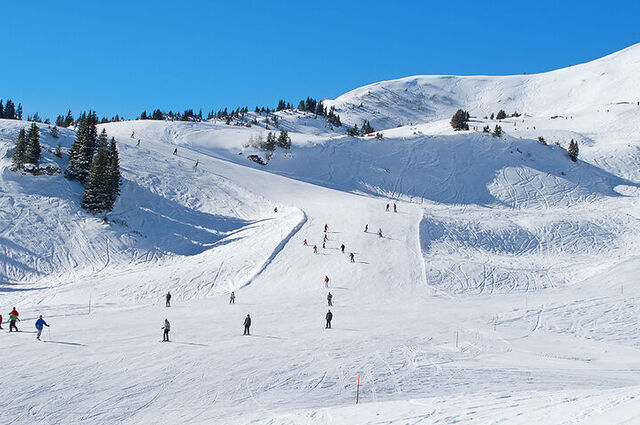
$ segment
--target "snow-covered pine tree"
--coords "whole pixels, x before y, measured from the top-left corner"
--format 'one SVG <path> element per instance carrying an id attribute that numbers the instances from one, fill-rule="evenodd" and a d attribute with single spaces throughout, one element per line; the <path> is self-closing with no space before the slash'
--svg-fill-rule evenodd
<path id="1" fill-rule="evenodd" d="M 97 131 L 96 127 L 97 121 L 97 117 L 95 113 L 90 111 L 89 114 L 82 114 L 79 120 L 76 140 L 73 145 L 70 154 L 69 163 L 64 175 L 70 179 L 77 179 L 84 184 L 90 171 L 97 142 Z"/>
<path id="2" fill-rule="evenodd" d="M 21 168 L 24 164 L 25 160 L 26 146 L 26 133 L 24 128 L 20 130 L 13 153 L 12 158 L 13 169 L 17 169 Z"/>
<path id="3" fill-rule="evenodd" d="M 351 128 L 347 129 L 347 134 L 354 137 L 357 136 L 359 136 L 359 130 L 356 124 L 353 124 L 355 125 Z"/>
<path id="4" fill-rule="evenodd" d="M 106 131 L 107 130 L 103 128 L 97 139 L 97 144 L 96 148 L 99 149 L 107 149 L 109 145 L 108 136 Z"/>
<path id="5" fill-rule="evenodd" d="M 92 164 L 90 172 L 86 180 L 86 185 L 81 206 L 86 210 L 93 214 L 107 211 L 110 199 L 109 188 L 109 153 L 103 149 L 99 149 Z"/>
<path id="6" fill-rule="evenodd" d="M 39 129 L 36 123 L 33 122 L 27 134 L 26 139 L 25 162 L 33 165 L 38 166 L 40 158 L 41 150 L 39 139 Z"/>
<path id="7" fill-rule="evenodd" d="M 273 132 L 268 132 L 267 136 L 266 141 L 263 146 L 263 149 L 270 151 L 274 151 L 276 146 L 276 138 Z"/>
<path id="8" fill-rule="evenodd" d="M 290 149 L 291 147 L 291 140 L 286 130 L 281 130 L 281 131 L 277 139 L 277 146 L 282 148 L 285 149 Z"/>
<path id="9" fill-rule="evenodd" d="M 494 137 L 501 137 L 503 133 L 501 126 L 497 125 L 496 125 L 492 134 L 493 134 Z"/>
<path id="10" fill-rule="evenodd" d="M 361 128 L 361 132 L 359 132 L 363 135 L 372 133 L 375 131 L 368 120 L 364 120 Z"/>
<path id="11" fill-rule="evenodd" d="M 108 172 L 108 197 L 107 210 L 111 212 L 120 194 L 121 176 L 119 164 L 119 156 L 115 139 L 112 136 L 109 146 L 109 163 L 110 161 Z"/>
<path id="12" fill-rule="evenodd" d="M 469 119 L 469 113 L 461 109 L 458 109 L 451 119 L 450 123 L 455 131 L 464 130 L 468 130 L 469 128 L 467 122 Z"/>
<path id="13" fill-rule="evenodd" d="M 497 114 L 495 118 L 498 120 L 501 120 L 506 118 L 507 117 L 505 112 L 504 110 L 500 110 Z"/>
<path id="14" fill-rule="evenodd" d="M 573 162 L 576 162 L 578 157 L 579 151 L 578 144 L 572 138 L 571 140 L 567 151 L 569 156 Z"/>

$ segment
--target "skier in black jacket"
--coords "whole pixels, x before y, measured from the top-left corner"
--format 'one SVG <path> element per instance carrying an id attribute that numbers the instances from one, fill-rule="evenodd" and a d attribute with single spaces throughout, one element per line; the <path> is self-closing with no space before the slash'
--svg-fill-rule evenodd
<path id="1" fill-rule="evenodd" d="M 248 313 L 244 321 L 244 331 L 243 335 L 250 335 L 250 333 L 251 319 L 249 314 Z"/>
<path id="2" fill-rule="evenodd" d="M 326 329 L 331 329 L 331 321 L 333 317 L 331 310 L 327 310 L 329 311 L 326 314 Z"/>

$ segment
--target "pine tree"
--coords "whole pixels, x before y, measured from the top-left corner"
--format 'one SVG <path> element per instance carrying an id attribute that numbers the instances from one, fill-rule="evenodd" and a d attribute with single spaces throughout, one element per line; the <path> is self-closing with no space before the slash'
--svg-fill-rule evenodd
<path id="1" fill-rule="evenodd" d="M 490 118 L 490 120 L 493 120 L 494 118 L 494 113 L 491 113 Z"/>
<path id="2" fill-rule="evenodd" d="M 501 126 L 497 125 L 496 125 L 493 132 L 493 136 L 496 137 L 501 137 L 503 133 Z"/>
<path id="3" fill-rule="evenodd" d="M 86 210 L 93 214 L 101 212 L 107 211 L 109 200 L 109 163 L 108 152 L 101 148 L 96 155 L 86 180 L 86 185 L 81 206 Z"/>
<path id="4" fill-rule="evenodd" d="M 89 114 L 83 114 L 79 120 L 76 140 L 73 145 L 70 154 L 68 167 L 65 171 L 65 177 L 72 179 L 77 179 L 84 184 L 90 171 L 96 147 L 97 131 L 96 127 L 97 119 L 95 113 L 90 111 Z"/>
<path id="5" fill-rule="evenodd" d="M 115 139 L 112 136 L 109 146 L 109 160 L 110 162 L 108 172 L 108 195 L 107 210 L 112 211 L 114 205 L 120 194 L 121 176 L 119 162 L 119 156 Z"/>
<path id="6" fill-rule="evenodd" d="M 455 131 L 464 130 L 468 130 L 469 128 L 467 122 L 469 119 L 469 113 L 461 109 L 458 109 L 451 119 L 450 123 Z"/>
<path id="7" fill-rule="evenodd" d="M 281 130 L 277 140 L 277 146 L 282 148 L 285 149 L 290 149 L 291 147 L 291 140 L 286 130 Z"/>
<path id="8" fill-rule="evenodd" d="M 372 133 L 375 131 L 368 120 L 364 120 L 363 125 L 362 123 L 361 132 L 359 132 L 363 135 Z"/>
<path id="9" fill-rule="evenodd" d="M 15 119 L 16 117 L 15 108 L 14 104 L 11 99 L 8 99 L 5 105 L 3 117 L 7 119 Z"/>
<path id="10" fill-rule="evenodd" d="M 63 126 L 65 127 L 69 127 L 74 124 L 74 119 L 71 113 L 71 110 L 68 110 L 68 112 L 64 120 Z"/>
<path id="11" fill-rule="evenodd" d="M 25 161 L 25 156 L 27 146 L 25 129 L 24 128 L 20 130 L 13 153 L 12 158 L 13 169 L 19 169 L 24 165 Z"/>
<path id="12" fill-rule="evenodd" d="M 576 162 L 578 157 L 579 152 L 578 143 L 571 139 L 569 146 L 567 151 L 569 156 L 573 162 Z"/>
<path id="13" fill-rule="evenodd" d="M 33 165 L 38 166 L 41 152 L 40 151 L 41 149 L 39 141 L 39 129 L 36 123 L 33 122 L 27 134 L 26 139 L 25 162 Z"/>
<path id="14" fill-rule="evenodd" d="M 104 127 L 101 132 L 97 139 L 97 149 L 107 149 L 109 143 L 108 138 L 108 136 Z"/>
<path id="15" fill-rule="evenodd" d="M 4 118 L 4 108 L 2 99 L 0 99 L 0 119 L 3 118 Z"/>
<path id="16" fill-rule="evenodd" d="M 19 104 L 16 111 L 16 117 L 18 120 L 22 120 L 22 114 L 23 116 L 22 107 L 21 103 L 19 103 Z"/>
<path id="17" fill-rule="evenodd" d="M 269 132 L 268 133 L 266 141 L 263 146 L 264 149 L 270 151 L 274 151 L 276 146 L 276 138 L 274 134 L 275 133 Z"/>
<path id="18" fill-rule="evenodd" d="M 353 127 L 348 129 L 346 133 L 350 136 L 356 137 L 354 136 L 359 136 L 359 130 L 356 124 L 355 123 Z"/>
<path id="19" fill-rule="evenodd" d="M 507 117 L 505 111 L 503 110 L 501 110 L 497 113 L 496 118 L 497 120 L 501 120 L 506 118 Z"/>

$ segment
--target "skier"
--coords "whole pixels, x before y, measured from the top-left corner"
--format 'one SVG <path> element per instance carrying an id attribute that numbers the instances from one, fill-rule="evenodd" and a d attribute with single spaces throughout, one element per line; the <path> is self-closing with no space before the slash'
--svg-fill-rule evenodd
<path id="1" fill-rule="evenodd" d="M 304 238 L 303 245 L 304 246 L 308 246 L 307 240 L 305 239 Z"/>
<path id="2" fill-rule="evenodd" d="M 43 325 L 44 326 L 50 327 L 49 326 L 44 320 L 42 315 L 40 315 L 38 320 L 36 321 L 35 326 L 37 330 L 37 335 L 36 339 L 39 340 L 43 329 Z"/>
<path id="3" fill-rule="evenodd" d="M 329 277 L 325 275 L 324 281 L 325 283 L 325 287 L 327 287 L 328 289 L 329 285 Z"/>
<path id="4" fill-rule="evenodd" d="M 135 131 L 132 131 L 131 136 L 131 138 L 134 138 Z"/>
<path id="5" fill-rule="evenodd" d="M 16 325 L 16 321 L 20 321 L 19 317 L 18 319 L 19 314 L 14 306 L 12 310 L 10 313 L 9 318 L 10 327 L 10 331 L 11 333 L 14 328 L 17 333 L 18 329 Z"/>
<path id="6" fill-rule="evenodd" d="M 278 211 L 277 207 L 274 208 L 274 213 L 277 213 Z"/>
<path id="7" fill-rule="evenodd" d="M 394 213 L 397 213 L 397 207 L 395 203 L 394 203 L 393 207 L 394 209 Z"/>
<path id="8" fill-rule="evenodd" d="M 199 163 L 199 160 L 197 158 L 195 165 L 196 169 Z"/>
<path id="9" fill-rule="evenodd" d="M 380 227 L 378 231 L 378 235 L 381 239 L 383 237 L 382 232 Z"/>
<path id="10" fill-rule="evenodd" d="M 390 204 L 388 204 L 390 203 L 386 204 L 386 212 L 390 211 L 389 210 Z"/>
<path id="11" fill-rule="evenodd" d="M 343 244 L 341 244 L 341 250 L 343 254 L 345 251 L 345 245 Z"/>
<path id="12" fill-rule="evenodd" d="M 327 235 L 325 233 L 323 240 L 323 242 L 326 242 L 328 239 Z"/>
<path id="13" fill-rule="evenodd" d="M 328 229 L 328 224 L 325 224 L 324 227 L 324 232 L 326 233 Z"/>
<path id="14" fill-rule="evenodd" d="M 365 227 L 364 231 L 365 233 L 368 232 L 368 224 L 366 224 Z"/>
<path id="15" fill-rule="evenodd" d="M 4 329 L 2 327 L 2 316 L 0 313 L 0 329 Z"/>
<path id="16" fill-rule="evenodd" d="M 164 326 L 160 329 L 163 329 L 163 342 L 169 342 L 170 322 L 165 317 Z"/>
<path id="17" fill-rule="evenodd" d="M 234 292 L 232 291 L 230 296 L 230 300 L 229 304 L 235 304 L 235 299 L 236 297 Z"/>
<path id="18" fill-rule="evenodd" d="M 350 253 L 349 258 L 350 256 L 350 261 L 351 263 L 355 263 L 354 254 L 355 253 Z"/>
<path id="19" fill-rule="evenodd" d="M 136 146 L 140 146 L 140 141 L 142 140 L 138 139 L 137 144 Z"/>
<path id="20" fill-rule="evenodd" d="M 328 310 L 325 317 L 326 317 L 326 324 L 325 329 L 331 329 L 331 323 L 333 316 L 331 310 Z"/>
<path id="21" fill-rule="evenodd" d="M 171 295 L 169 291 L 168 291 L 166 295 L 166 307 L 170 307 L 170 305 Z"/>
<path id="22" fill-rule="evenodd" d="M 331 293 L 329 292 L 327 296 L 327 298 L 328 306 L 332 306 L 332 297 L 333 297 Z"/>
<path id="23" fill-rule="evenodd" d="M 313 247 L 314 254 L 317 254 L 317 247 L 315 244 Z"/>
<path id="24" fill-rule="evenodd" d="M 174 150 L 173 155 L 177 155 L 177 146 Z"/>
<path id="25" fill-rule="evenodd" d="M 249 314 L 248 313 L 244 321 L 244 331 L 243 335 L 250 335 L 250 333 L 251 319 Z"/>
<path id="26" fill-rule="evenodd" d="M 322 247 L 324 249 L 326 249 L 326 245 L 325 242 L 323 242 Z"/>

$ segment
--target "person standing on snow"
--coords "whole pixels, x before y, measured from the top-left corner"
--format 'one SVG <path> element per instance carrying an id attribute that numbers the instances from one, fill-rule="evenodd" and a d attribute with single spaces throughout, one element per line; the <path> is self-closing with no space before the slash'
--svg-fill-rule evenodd
<path id="1" fill-rule="evenodd" d="M 232 290 L 230 297 L 229 305 L 230 304 L 235 304 L 235 299 L 236 297 L 234 292 Z"/>
<path id="2" fill-rule="evenodd" d="M 166 307 L 170 307 L 170 305 L 171 295 L 169 291 L 168 291 L 166 295 Z"/>
<path id="3" fill-rule="evenodd" d="M 325 233 L 323 240 L 323 242 L 326 242 L 328 239 L 327 235 Z"/>
<path id="4" fill-rule="evenodd" d="M 19 317 L 18 319 L 19 314 L 14 306 L 13 308 L 9 315 L 9 320 L 10 326 L 9 330 L 11 333 L 14 328 L 17 333 L 18 329 L 16 325 L 16 321 L 20 321 Z"/>
<path id="5" fill-rule="evenodd" d="M 308 246 L 307 239 L 304 239 L 303 244 L 303 246 Z"/>
<path id="6" fill-rule="evenodd" d="M 341 244 L 341 250 L 343 254 L 345 251 L 345 245 L 343 244 Z"/>
<path id="7" fill-rule="evenodd" d="M 174 150 L 173 155 L 177 155 L 177 146 Z"/>
<path id="8" fill-rule="evenodd" d="M 328 306 L 332 306 L 332 297 L 333 297 L 331 293 L 329 292 L 327 296 L 327 298 Z"/>
<path id="9" fill-rule="evenodd" d="M 0 313 L 0 329 L 4 329 L 2 327 L 2 316 Z"/>
<path id="10" fill-rule="evenodd" d="M 324 227 L 324 232 L 326 233 L 328 229 L 328 224 L 325 224 Z"/>
<path id="11" fill-rule="evenodd" d="M 160 329 L 163 329 L 163 342 L 169 342 L 170 322 L 165 317 L 164 326 Z"/>
<path id="12" fill-rule="evenodd" d="M 244 321 L 244 331 L 243 335 L 250 335 L 250 333 L 251 319 L 249 314 L 248 313 Z"/>
<path id="13" fill-rule="evenodd" d="M 381 239 L 383 237 L 382 232 L 380 227 L 378 231 L 378 235 Z"/>
<path id="14" fill-rule="evenodd" d="M 354 254 L 355 253 L 350 253 L 349 258 L 350 256 L 350 261 L 351 263 L 355 263 Z"/>
<path id="15" fill-rule="evenodd" d="M 365 227 L 364 232 L 367 233 L 368 231 L 368 224 L 366 224 Z"/>
<path id="16" fill-rule="evenodd" d="M 136 146 L 140 146 L 140 141 L 142 140 L 138 139 L 137 144 Z"/>
<path id="17" fill-rule="evenodd" d="M 314 254 L 317 254 L 317 247 L 315 244 L 313 247 Z"/>
<path id="18" fill-rule="evenodd" d="M 40 315 L 38 320 L 36 321 L 35 326 L 37 330 L 37 335 L 36 339 L 39 340 L 40 340 L 41 334 L 44 326 L 50 327 L 49 326 L 44 320 L 42 315 Z"/>
<path id="19" fill-rule="evenodd" d="M 386 204 L 386 212 L 390 211 L 389 210 L 390 204 L 388 204 L 390 203 Z"/>
<path id="20" fill-rule="evenodd" d="M 333 316 L 331 310 L 328 310 L 325 317 L 326 319 L 326 324 L 325 329 L 331 329 L 331 323 Z"/>
<path id="21" fill-rule="evenodd" d="M 395 203 L 394 203 L 393 207 L 394 209 L 394 213 L 397 213 L 397 207 Z"/>
<path id="22" fill-rule="evenodd" d="M 131 138 L 134 138 L 135 132 L 136 131 L 132 131 L 131 136 Z"/>
<path id="23" fill-rule="evenodd" d="M 329 285 L 329 277 L 325 275 L 324 281 L 325 283 L 325 287 L 327 287 L 328 289 Z"/>
<path id="24" fill-rule="evenodd" d="M 325 242 L 323 242 L 322 247 L 324 249 L 326 249 L 326 245 Z"/>

